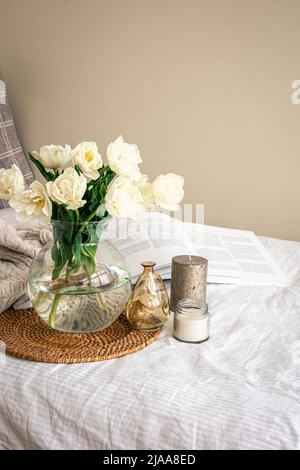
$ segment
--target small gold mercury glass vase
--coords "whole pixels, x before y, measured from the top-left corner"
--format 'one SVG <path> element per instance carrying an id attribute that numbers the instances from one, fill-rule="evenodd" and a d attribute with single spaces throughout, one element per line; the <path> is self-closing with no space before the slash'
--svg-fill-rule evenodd
<path id="1" fill-rule="evenodd" d="M 128 302 L 126 310 L 127 318 L 131 325 L 134 329 L 150 331 L 160 329 L 169 317 L 169 300 L 167 291 L 163 282 L 159 274 L 155 271 L 153 269 L 156 263 L 151 261 L 145 261 L 140 264 L 145 268 L 143 272 L 139 278 Z"/>

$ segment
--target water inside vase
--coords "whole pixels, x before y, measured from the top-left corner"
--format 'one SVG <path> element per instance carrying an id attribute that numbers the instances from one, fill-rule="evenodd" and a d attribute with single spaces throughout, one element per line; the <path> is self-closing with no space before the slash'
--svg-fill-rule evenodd
<path id="1" fill-rule="evenodd" d="M 75 333 L 84 333 L 98 331 L 104 329 L 116 320 L 125 307 L 131 291 L 131 286 L 128 272 L 116 266 L 112 266 L 108 267 L 98 263 L 95 273 L 89 277 L 82 271 L 73 274 L 70 280 L 67 283 L 64 275 L 53 281 L 51 277 L 51 273 L 45 273 L 36 275 L 32 274 L 29 281 L 29 290 L 33 305 L 42 320 L 49 325 L 49 319 L 53 302 L 59 298 L 58 305 L 55 317 L 55 329 L 66 332 Z"/>

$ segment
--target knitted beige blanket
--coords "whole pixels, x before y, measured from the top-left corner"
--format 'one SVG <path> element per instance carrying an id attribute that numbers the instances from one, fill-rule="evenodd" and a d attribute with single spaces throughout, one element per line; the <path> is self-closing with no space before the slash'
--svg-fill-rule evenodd
<path id="1" fill-rule="evenodd" d="M 44 244 L 50 241 L 52 235 L 50 228 L 42 228 L 44 229 L 25 227 L 15 227 L 0 218 L 0 313 L 12 306 L 16 309 L 22 309 L 31 307 L 27 286 L 28 274 L 33 260 Z"/>

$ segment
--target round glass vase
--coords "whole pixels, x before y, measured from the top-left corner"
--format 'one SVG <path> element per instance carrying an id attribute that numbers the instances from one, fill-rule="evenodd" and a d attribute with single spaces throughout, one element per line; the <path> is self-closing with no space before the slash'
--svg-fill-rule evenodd
<path id="1" fill-rule="evenodd" d="M 53 233 L 53 238 L 39 253 L 33 262 L 29 277 L 29 291 L 33 306 L 41 319 L 50 327 L 63 332 L 76 333 L 88 333 L 105 329 L 115 321 L 125 308 L 131 293 L 131 284 L 129 271 L 125 261 L 121 254 L 111 242 L 103 238 L 107 225 L 107 219 L 99 222 L 93 222 L 78 224 L 72 224 L 62 221 L 52 221 Z"/>

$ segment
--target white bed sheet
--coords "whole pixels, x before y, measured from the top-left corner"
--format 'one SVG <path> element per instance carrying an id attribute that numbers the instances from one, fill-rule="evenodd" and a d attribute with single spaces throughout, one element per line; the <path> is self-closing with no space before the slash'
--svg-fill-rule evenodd
<path id="1" fill-rule="evenodd" d="M 190 345 L 178 342 L 171 335 L 171 319 L 157 340 L 147 348 L 130 356 L 101 363 L 73 365 L 55 365 L 29 362 L 1 355 L 0 368 L 0 449 L 300 449 L 300 243 L 263 238 L 262 241 L 292 280 L 291 288 L 209 285 L 208 298 L 211 314 L 211 340 L 201 345 Z"/>

